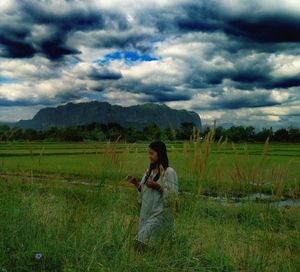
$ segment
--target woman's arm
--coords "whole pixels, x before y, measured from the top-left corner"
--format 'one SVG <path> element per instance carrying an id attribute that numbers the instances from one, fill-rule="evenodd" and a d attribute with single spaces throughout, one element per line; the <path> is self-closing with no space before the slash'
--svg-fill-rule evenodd
<path id="1" fill-rule="evenodd" d="M 175 206 L 176 199 L 178 196 L 178 177 L 174 169 L 171 169 L 165 173 L 165 175 L 163 185 L 163 195 L 164 203 L 169 207 L 173 207 L 174 204 Z"/>
<path id="2" fill-rule="evenodd" d="M 163 187 L 159 184 L 156 182 L 152 180 L 147 180 L 146 183 L 147 186 L 160 192 L 163 192 Z"/>
<path id="3" fill-rule="evenodd" d="M 139 183 L 135 177 L 132 183 L 134 184 L 134 186 L 139 190 L 137 191 L 141 191 L 141 186 L 140 181 Z"/>
<path id="4" fill-rule="evenodd" d="M 127 180 L 131 183 L 140 191 L 141 191 L 141 186 L 139 181 L 133 176 L 129 176 L 128 175 Z"/>
<path id="5" fill-rule="evenodd" d="M 137 187 L 138 185 L 137 190 L 138 188 L 138 194 L 137 199 L 138 203 L 140 203 L 141 205 L 142 199 L 141 185 L 145 178 L 146 178 L 147 172 L 147 168 L 141 180 L 138 184 Z"/>

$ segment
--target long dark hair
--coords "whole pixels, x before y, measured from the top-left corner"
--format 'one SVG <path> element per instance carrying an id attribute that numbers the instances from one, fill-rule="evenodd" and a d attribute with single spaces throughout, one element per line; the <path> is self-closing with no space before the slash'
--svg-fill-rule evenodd
<path id="1" fill-rule="evenodd" d="M 151 173 L 152 169 L 154 169 L 157 164 L 158 166 L 158 172 L 154 178 L 153 180 L 156 181 L 159 179 L 161 173 L 160 172 L 160 166 L 161 164 L 164 169 L 165 170 L 168 166 L 169 168 L 169 162 L 167 154 L 167 150 L 166 146 L 163 141 L 157 140 L 152 142 L 147 146 L 149 147 L 157 152 L 158 158 L 157 162 L 155 163 L 150 163 L 150 166 L 149 166 L 147 175 L 145 179 L 145 181 L 148 179 Z"/>

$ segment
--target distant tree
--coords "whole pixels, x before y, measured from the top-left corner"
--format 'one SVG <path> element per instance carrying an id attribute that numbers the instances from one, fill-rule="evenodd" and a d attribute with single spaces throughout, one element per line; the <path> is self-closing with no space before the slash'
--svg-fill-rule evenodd
<path id="1" fill-rule="evenodd" d="M 44 136 L 49 139 L 50 138 L 57 139 L 62 138 L 60 139 L 64 138 L 62 136 L 62 132 L 63 134 L 62 130 L 57 127 L 53 126 L 51 128 L 46 131 L 45 130 Z"/>
<path id="2" fill-rule="evenodd" d="M 228 139 L 234 142 L 239 142 L 246 138 L 246 134 L 245 129 L 243 126 L 231 126 L 226 132 L 226 137 L 227 135 Z"/>
<path id="3" fill-rule="evenodd" d="M 99 124 L 97 122 L 93 122 L 84 126 L 81 127 L 89 131 L 93 131 L 99 128 Z"/>
<path id="4" fill-rule="evenodd" d="M 166 141 L 167 140 L 171 141 L 176 140 L 176 130 L 172 128 L 169 126 L 167 127 L 163 130 L 163 137 Z"/>
<path id="5" fill-rule="evenodd" d="M 245 129 L 245 136 L 246 136 L 245 140 L 249 142 L 254 142 L 255 140 L 255 128 L 252 126 L 247 126 Z"/>
<path id="6" fill-rule="evenodd" d="M 219 126 L 215 128 L 215 132 L 214 139 L 217 141 L 226 134 L 226 130 L 221 126 Z"/>
<path id="7" fill-rule="evenodd" d="M 265 140 L 269 137 L 270 140 L 273 140 L 273 137 L 274 135 L 272 127 L 268 129 L 267 128 L 263 128 L 262 130 L 257 133 L 255 137 L 257 141 L 262 142 L 267 141 Z"/>
<path id="8" fill-rule="evenodd" d="M 156 140 L 161 139 L 161 136 L 162 132 L 160 128 L 160 127 L 157 126 L 156 123 L 152 122 L 150 123 L 148 123 L 143 129 L 143 130 L 142 134 L 144 139 L 149 140 Z"/>
<path id="9" fill-rule="evenodd" d="M 125 132 L 125 136 L 124 137 L 127 142 L 132 143 L 136 141 L 140 138 L 140 134 L 141 134 L 140 132 L 132 128 L 127 128 Z"/>
<path id="10" fill-rule="evenodd" d="M 274 140 L 277 141 L 288 141 L 289 139 L 289 133 L 287 129 L 285 128 L 280 128 L 282 129 L 278 129 L 274 134 Z"/>
<path id="11" fill-rule="evenodd" d="M 246 127 L 242 126 L 231 126 L 230 128 L 224 131 L 223 136 L 229 137 L 228 138 L 228 139 L 234 142 L 245 142 L 247 141 L 252 142 L 254 141 L 255 133 L 255 128 L 251 126 Z"/>
<path id="12" fill-rule="evenodd" d="M 7 125 L 0 125 L 0 133 L 5 132 L 10 130 L 10 127 Z"/>
<path id="13" fill-rule="evenodd" d="M 125 134 L 125 130 L 120 124 L 113 122 L 107 124 L 107 131 L 106 135 L 107 139 L 114 141 L 121 135 L 121 136 L 123 139 Z"/>
<path id="14" fill-rule="evenodd" d="M 203 126 L 201 131 L 197 130 L 193 123 L 183 122 L 180 128 L 174 129 L 170 126 L 162 129 L 153 122 L 148 124 L 141 130 L 135 129 L 130 127 L 126 128 L 117 123 L 112 122 L 105 124 L 95 122 L 85 125 L 76 126 L 61 128 L 54 126 L 47 130 L 37 130 L 30 128 L 24 129 L 17 127 L 10 128 L 8 125 L 0 125 L 0 141 L 19 140 L 36 140 L 49 139 L 67 141 L 79 141 L 86 140 L 104 141 L 109 139 L 114 141 L 121 135 L 124 140 L 128 142 L 134 142 L 140 140 L 151 140 L 158 139 L 171 141 L 174 140 L 184 140 L 195 139 L 199 137 L 203 137 L 208 134 L 212 129 L 208 126 Z M 254 142 L 252 141 L 264 142 L 268 137 L 272 140 L 284 142 L 300 142 L 300 132 L 299 128 L 291 127 L 278 129 L 274 133 L 272 127 L 268 129 L 264 128 L 256 134 L 253 126 L 242 127 L 244 126 L 233 126 L 227 129 L 220 126 L 214 126 L 215 134 L 214 140 L 218 141 L 222 137 L 234 142 Z"/>
<path id="15" fill-rule="evenodd" d="M 195 125 L 191 122 L 183 122 L 182 121 L 181 126 L 178 132 L 178 138 L 182 140 L 186 140 L 190 139 L 191 135 L 193 135 L 193 128 Z"/>
<path id="16" fill-rule="evenodd" d="M 10 127 L 7 125 L 0 125 L 0 141 L 4 141 L 8 140 L 8 139 L 10 132 Z"/>
<path id="17" fill-rule="evenodd" d="M 13 140 L 23 140 L 25 139 L 22 128 L 16 127 L 12 129 L 11 138 Z"/>
<path id="18" fill-rule="evenodd" d="M 300 142 L 300 130 L 297 128 L 295 128 L 291 126 L 288 128 L 288 132 L 289 136 L 288 140 L 292 142 Z"/>
<path id="19" fill-rule="evenodd" d="M 106 136 L 102 130 L 98 128 L 96 128 L 90 131 L 87 131 L 84 137 L 86 139 L 98 141 L 104 141 L 106 138 Z"/>
<path id="20" fill-rule="evenodd" d="M 24 136 L 24 138 L 30 140 L 30 141 L 39 139 L 38 134 L 38 133 L 35 129 L 29 128 L 27 129 L 23 132 Z"/>
<path id="21" fill-rule="evenodd" d="M 208 125 L 204 125 L 201 130 L 200 133 L 200 137 L 204 138 L 211 130 L 209 126 Z"/>
<path id="22" fill-rule="evenodd" d="M 76 127 L 66 127 L 63 132 L 62 136 L 64 141 L 82 141 L 83 139 L 80 129 L 79 129 Z"/>

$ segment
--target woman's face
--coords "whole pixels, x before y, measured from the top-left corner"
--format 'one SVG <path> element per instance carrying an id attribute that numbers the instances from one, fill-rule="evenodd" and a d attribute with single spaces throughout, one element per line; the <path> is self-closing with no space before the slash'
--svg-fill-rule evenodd
<path id="1" fill-rule="evenodd" d="M 158 155 L 157 152 L 149 147 L 148 146 L 148 150 L 149 158 L 151 162 L 152 163 L 156 163 L 158 159 Z"/>

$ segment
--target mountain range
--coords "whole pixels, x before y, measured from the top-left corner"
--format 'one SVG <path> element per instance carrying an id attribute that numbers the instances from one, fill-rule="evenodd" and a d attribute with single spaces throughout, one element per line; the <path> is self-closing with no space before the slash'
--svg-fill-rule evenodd
<path id="1" fill-rule="evenodd" d="M 107 102 L 93 101 L 87 102 L 76 103 L 70 102 L 66 104 L 55 107 L 47 107 L 39 110 L 31 120 L 22 120 L 11 124 L 12 127 L 31 128 L 38 130 L 47 130 L 53 126 L 62 127 L 81 125 L 85 125 L 94 122 L 105 124 L 111 122 L 115 122 L 125 127 L 129 128 L 129 127 L 141 130 L 149 123 L 153 122 L 161 128 L 165 128 L 169 126 L 173 128 L 180 128 L 182 122 L 190 122 L 194 124 L 197 129 L 201 130 L 201 120 L 199 115 L 195 112 L 182 109 L 179 110 L 171 108 L 164 104 L 147 103 L 125 107 L 118 105 L 113 105 Z"/>

